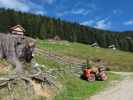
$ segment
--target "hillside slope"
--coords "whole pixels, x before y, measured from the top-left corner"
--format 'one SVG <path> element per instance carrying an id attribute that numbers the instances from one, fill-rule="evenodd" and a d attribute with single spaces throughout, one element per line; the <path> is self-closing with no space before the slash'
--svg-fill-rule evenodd
<path id="1" fill-rule="evenodd" d="M 70 58 L 75 58 L 79 60 L 78 61 L 76 60 L 77 62 L 81 63 L 85 61 L 87 60 L 85 59 L 102 59 L 106 64 L 107 62 L 108 67 L 110 70 L 121 71 L 133 71 L 133 62 L 132 64 L 133 55 L 132 53 L 120 51 L 119 50 L 115 50 L 115 51 L 111 49 L 97 48 L 91 47 L 90 45 L 86 45 L 78 43 L 74 43 L 66 41 L 57 41 L 37 40 L 37 47 L 45 51 L 47 51 L 52 52 L 59 56 L 63 58 L 68 57 L 70 57 L 69 59 L 72 60 Z"/>
<path id="2" fill-rule="evenodd" d="M 101 81 L 103 82 L 97 81 L 92 83 L 88 83 L 88 82 L 81 79 L 79 77 L 80 73 L 77 78 L 77 75 L 79 70 L 81 70 L 82 69 L 78 69 L 79 64 L 81 64 L 86 60 L 81 56 L 81 58 L 79 54 L 79 56 L 75 56 L 76 52 L 75 53 L 70 51 L 73 49 L 74 49 L 74 51 L 80 48 L 81 50 L 81 46 L 85 46 L 87 49 L 88 47 L 88 45 L 78 44 L 74 43 L 74 44 L 67 41 L 51 41 L 37 40 L 37 48 L 38 48 L 35 54 L 35 58 L 38 63 L 44 65 L 49 69 L 54 69 L 63 70 L 59 72 L 62 77 L 59 77 L 60 80 L 63 85 L 62 91 L 57 95 L 55 96 L 53 100 L 65 100 L 63 99 L 72 100 L 84 100 L 94 94 L 102 90 L 107 86 L 108 86 L 111 81 L 114 80 L 119 80 L 121 76 L 110 73 L 108 73 L 109 79 L 108 81 Z M 82 53 L 82 51 L 78 51 L 78 53 L 82 54 L 84 56 L 86 56 L 86 53 Z M 71 53 L 73 53 L 71 55 L 67 53 Z M 73 71 L 73 69 L 71 68 L 74 68 L 75 71 Z M 89 47 L 90 49 L 94 49 L 90 47 Z M 74 47 L 76 46 L 77 48 Z M 72 67 L 71 66 L 72 63 Z M 65 51 L 67 52 L 64 52 Z M 52 58 L 54 59 L 51 59 Z M 58 58 L 60 59 L 57 59 Z"/>

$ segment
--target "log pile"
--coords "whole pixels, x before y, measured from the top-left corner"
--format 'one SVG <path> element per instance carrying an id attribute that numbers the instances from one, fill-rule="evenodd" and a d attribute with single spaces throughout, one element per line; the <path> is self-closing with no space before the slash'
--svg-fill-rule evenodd
<path id="1" fill-rule="evenodd" d="M 44 89 L 47 87 L 45 86 L 52 88 L 55 92 L 55 94 L 59 92 L 60 91 L 60 87 L 57 80 L 56 76 L 51 74 L 51 71 L 42 71 L 40 67 L 41 66 L 33 66 L 28 74 L 26 70 L 25 73 L 21 74 L 16 74 L 8 75 L 0 77 L 0 89 L 6 89 L 9 91 L 7 92 L 11 94 L 9 95 L 13 98 L 9 100 L 14 100 L 16 97 L 15 93 L 13 92 L 17 90 L 18 86 L 18 84 L 22 84 L 21 86 L 25 88 L 25 91 L 22 91 L 26 93 L 27 94 L 25 95 L 31 94 L 29 95 L 35 95 L 35 91 L 34 89 L 33 82 L 37 82 L 35 83 L 40 84 L 41 88 Z M 29 91 L 28 94 L 27 91 Z"/>

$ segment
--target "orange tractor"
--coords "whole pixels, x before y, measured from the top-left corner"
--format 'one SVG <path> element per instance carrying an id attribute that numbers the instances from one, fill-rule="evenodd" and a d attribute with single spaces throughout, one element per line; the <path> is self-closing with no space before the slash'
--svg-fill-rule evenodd
<path id="1" fill-rule="evenodd" d="M 82 78 L 86 80 L 91 81 L 99 80 L 104 81 L 108 79 L 107 75 L 104 68 L 102 67 L 97 68 L 97 71 L 93 71 L 93 69 L 88 67 L 87 69 L 86 67 L 83 71 L 83 73 Z"/>

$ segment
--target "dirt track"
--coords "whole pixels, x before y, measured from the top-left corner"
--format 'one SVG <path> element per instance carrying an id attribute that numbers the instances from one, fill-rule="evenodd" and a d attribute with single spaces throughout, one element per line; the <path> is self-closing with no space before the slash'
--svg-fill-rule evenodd
<path id="1" fill-rule="evenodd" d="M 91 97 L 89 100 L 133 100 L 133 76 L 129 76 L 132 75 L 133 75 L 133 73 L 125 73 L 119 72 L 121 73 L 116 73 L 122 75 L 125 77 L 121 82 L 119 82 L 113 86 L 108 88 L 104 91 Z"/>

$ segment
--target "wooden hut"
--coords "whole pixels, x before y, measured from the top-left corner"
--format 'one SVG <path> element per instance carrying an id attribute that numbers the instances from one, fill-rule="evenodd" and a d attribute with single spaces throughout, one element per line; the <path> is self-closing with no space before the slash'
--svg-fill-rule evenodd
<path id="1" fill-rule="evenodd" d="M 15 25 L 17 26 L 10 27 L 9 30 L 10 33 L 16 35 L 24 35 L 25 31 L 25 29 L 20 25 Z"/>

